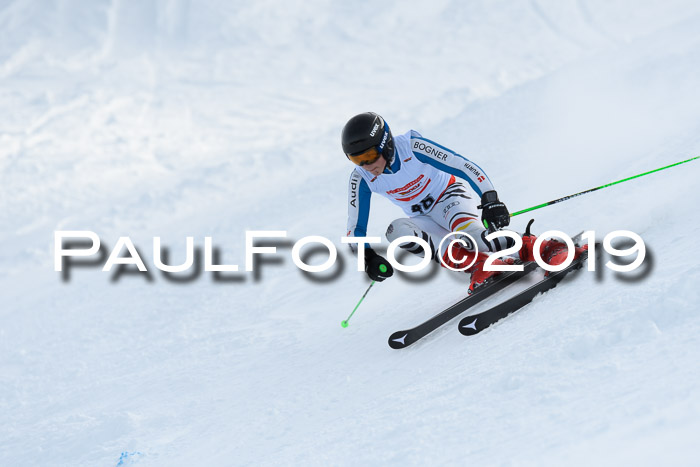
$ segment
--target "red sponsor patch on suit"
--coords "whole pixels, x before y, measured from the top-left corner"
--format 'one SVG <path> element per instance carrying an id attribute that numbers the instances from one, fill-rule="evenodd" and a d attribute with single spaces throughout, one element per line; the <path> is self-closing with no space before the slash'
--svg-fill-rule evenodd
<path id="1" fill-rule="evenodd" d="M 393 190 L 387 191 L 387 194 L 391 195 L 400 194 L 405 194 L 409 192 L 411 188 L 414 188 L 424 177 L 423 173 L 420 176 L 402 187 Z"/>

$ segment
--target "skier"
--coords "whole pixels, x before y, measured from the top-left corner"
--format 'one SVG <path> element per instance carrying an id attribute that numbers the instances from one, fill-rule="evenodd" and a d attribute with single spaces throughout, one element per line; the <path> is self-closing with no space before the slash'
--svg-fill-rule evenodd
<path id="1" fill-rule="evenodd" d="M 474 262 L 466 271 L 471 273 L 469 294 L 498 272 L 484 271 L 484 262 L 490 253 L 514 246 L 513 240 L 507 237 L 490 241 L 486 240 L 487 233 L 509 226 L 510 214 L 504 203 L 500 201 L 492 183 L 484 171 L 475 163 L 439 144 L 425 138 L 415 130 L 394 137 L 383 118 L 372 111 L 353 116 L 342 129 L 342 148 L 347 158 L 357 166 L 350 175 L 347 236 L 366 237 L 371 195 L 374 191 L 402 208 L 407 217 L 396 219 L 387 228 L 386 237 L 390 242 L 402 236 L 413 236 L 424 239 L 430 246 L 431 258 L 456 269 Z M 372 280 L 381 281 L 393 275 L 393 269 L 388 261 L 365 244 L 365 271 Z M 540 254 L 543 260 L 550 264 L 559 264 L 567 258 L 567 246 L 556 240 L 547 240 L 542 243 Z M 533 261 L 532 251 L 536 237 L 528 233 L 523 238 L 523 246 L 519 254 L 522 260 Z M 464 244 L 447 240 L 436 250 L 442 239 L 451 232 L 469 233 L 477 243 L 477 251 L 468 239 L 462 236 Z M 401 248 L 421 256 L 425 254 L 421 245 L 411 242 L 400 244 Z M 493 265 L 512 264 L 513 259 L 505 256 L 504 261 L 495 258 Z"/>

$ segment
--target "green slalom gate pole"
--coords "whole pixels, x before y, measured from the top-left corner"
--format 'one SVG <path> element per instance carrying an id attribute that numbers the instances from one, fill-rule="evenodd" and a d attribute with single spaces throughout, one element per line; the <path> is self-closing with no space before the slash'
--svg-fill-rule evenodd
<path id="1" fill-rule="evenodd" d="M 344 328 L 347 328 L 349 324 L 350 319 L 358 308 L 376 281 L 372 281 L 371 283 L 351 313 L 346 320 L 342 321 L 340 325 Z M 384 273 L 387 271 L 387 267 L 382 263 L 379 268 L 382 273 Z"/>
<path id="2" fill-rule="evenodd" d="M 569 199 L 595 191 L 633 179 L 637 178 L 672 167 L 692 161 L 700 158 L 700 155 L 692 158 L 679 162 L 660 168 L 643 173 L 594 188 L 560 198 L 522 210 L 515 212 L 509 215 L 512 217 L 528 212 L 565 201 Z"/>

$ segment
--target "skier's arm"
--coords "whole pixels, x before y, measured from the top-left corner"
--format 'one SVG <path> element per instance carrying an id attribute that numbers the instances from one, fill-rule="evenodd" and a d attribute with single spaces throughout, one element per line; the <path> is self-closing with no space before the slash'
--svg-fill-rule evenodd
<path id="1" fill-rule="evenodd" d="M 353 171 L 350 177 L 348 189 L 348 213 L 347 236 L 354 237 L 365 237 L 367 234 L 367 228 L 370 210 L 371 190 L 363 178 L 357 171 Z M 350 244 L 351 251 L 356 252 L 355 244 Z M 365 247 L 369 247 L 368 243 Z"/>
<path id="2" fill-rule="evenodd" d="M 348 229 L 347 236 L 358 237 L 366 237 L 369 214 L 371 195 L 371 190 L 363 178 L 356 171 L 352 171 L 349 183 L 348 208 Z M 364 247 L 365 271 L 373 281 L 381 281 L 393 275 L 393 268 L 384 258 L 376 253 L 370 246 L 370 244 L 365 243 Z M 354 244 L 349 245 L 354 254 L 357 252 Z"/>
<path id="3" fill-rule="evenodd" d="M 486 192 L 494 190 L 494 187 L 486 173 L 475 163 L 443 146 L 420 136 L 417 132 L 413 131 L 411 137 L 411 147 L 414 155 L 419 161 L 432 166 L 442 171 L 463 179 L 468 182 L 471 187 L 480 197 Z"/>

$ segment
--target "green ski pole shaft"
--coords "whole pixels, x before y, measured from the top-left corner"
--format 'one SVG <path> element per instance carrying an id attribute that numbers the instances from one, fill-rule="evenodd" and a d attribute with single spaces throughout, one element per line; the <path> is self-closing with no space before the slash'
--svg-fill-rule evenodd
<path id="1" fill-rule="evenodd" d="M 355 311 L 357 310 L 364 299 L 376 281 L 372 281 L 371 283 L 357 304 L 347 319 L 341 322 L 341 326 L 344 328 L 348 327 L 350 318 L 354 315 Z M 387 271 L 386 266 L 382 264 L 379 269 L 383 273 Z"/>
<path id="2" fill-rule="evenodd" d="M 672 167 L 692 161 L 700 158 L 700 155 L 692 158 L 663 167 L 630 177 L 610 183 L 574 194 L 550 201 L 522 210 L 510 214 L 511 217 L 555 204 L 595 191 L 633 179 L 637 178 Z"/>

